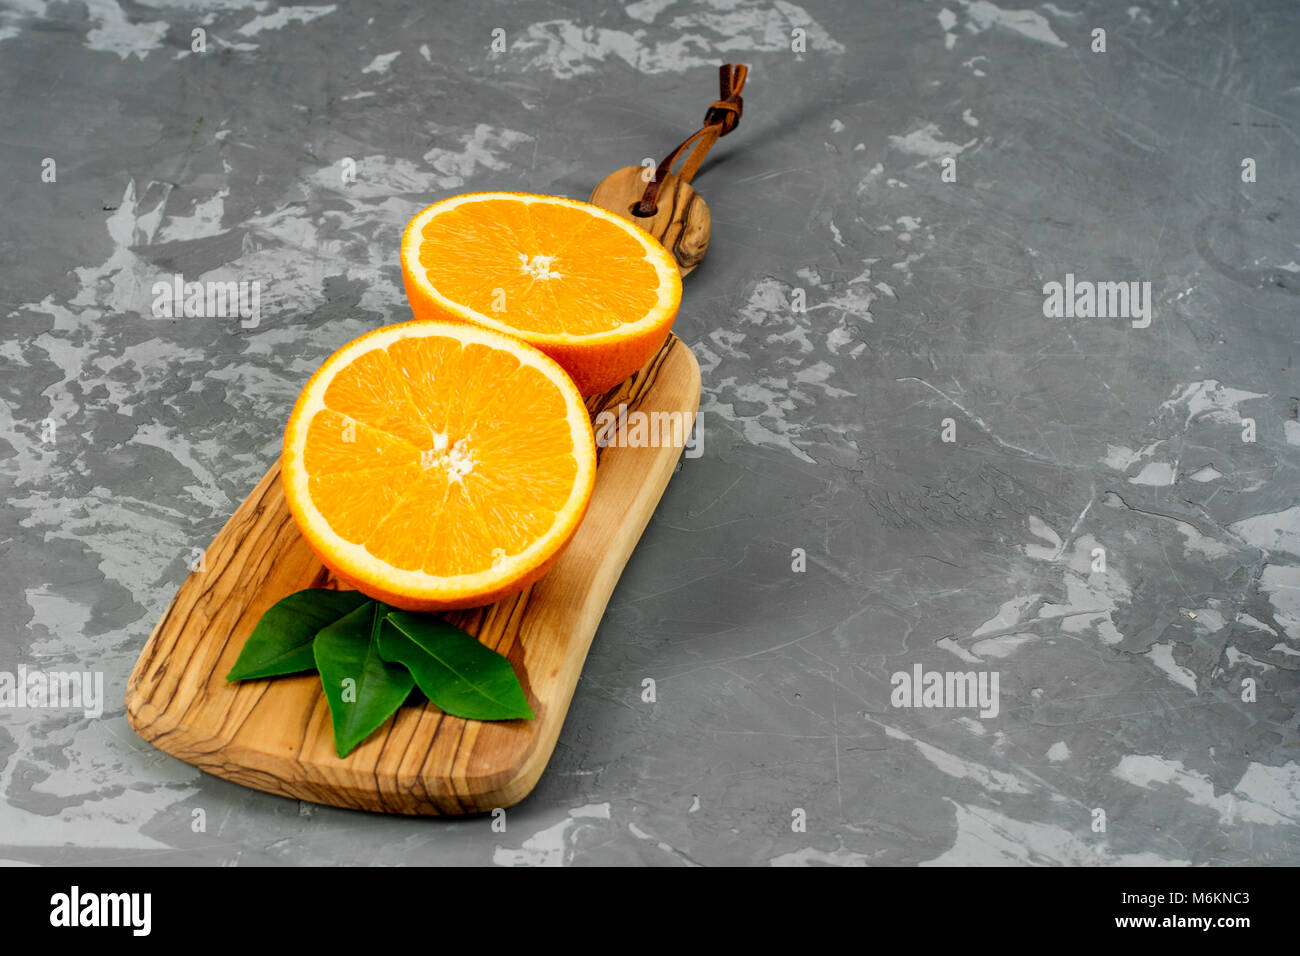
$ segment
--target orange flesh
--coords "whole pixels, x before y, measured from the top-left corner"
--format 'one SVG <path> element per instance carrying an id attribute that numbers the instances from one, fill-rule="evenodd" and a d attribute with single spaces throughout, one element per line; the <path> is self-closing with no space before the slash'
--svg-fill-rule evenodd
<path id="1" fill-rule="evenodd" d="M 495 561 L 520 553 L 548 531 L 572 494 L 578 466 L 563 395 L 540 370 L 523 364 L 508 352 L 437 335 L 401 339 L 363 353 L 336 374 L 324 393 L 325 408 L 316 412 L 309 424 L 303 458 L 311 499 L 335 533 L 396 568 L 440 576 L 471 574 L 492 568 Z"/>
<path id="2" fill-rule="evenodd" d="M 558 205 L 494 199 L 487 217 L 477 203 L 466 203 L 437 216 L 423 226 L 419 260 L 430 284 L 446 297 L 487 316 L 508 311 L 510 326 L 524 332 L 583 335 L 611 330 L 647 314 L 658 303 L 659 278 L 642 245 L 613 223 Z"/>

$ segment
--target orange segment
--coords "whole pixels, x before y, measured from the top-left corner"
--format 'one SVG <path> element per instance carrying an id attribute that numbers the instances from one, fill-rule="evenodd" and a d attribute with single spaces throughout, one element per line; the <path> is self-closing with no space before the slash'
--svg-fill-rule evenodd
<path id="1" fill-rule="evenodd" d="M 419 447 L 427 446 L 432 440 L 432 431 L 412 402 L 404 379 L 395 363 L 385 350 L 375 349 L 360 356 L 332 380 L 324 395 L 327 408 L 346 413 L 358 422 Z"/>
<path id="2" fill-rule="evenodd" d="M 419 449 L 408 441 L 385 432 L 359 423 L 348 415 L 328 409 L 322 409 L 308 424 L 310 436 L 305 445 L 306 466 L 310 474 L 317 475 L 328 473 L 417 466 L 419 462 Z"/>
<path id="3" fill-rule="evenodd" d="M 681 301 L 681 280 L 675 261 L 653 236 L 633 223 L 595 205 L 559 197 L 507 192 L 468 193 L 437 202 L 414 217 L 403 234 L 401 255 L 404 284 L 415 317 L 468 322 L 518 336 L 554 358 L 571 375 L 584 396 L 606 391 L 640 369 L 664 343 Z"/>
<path id="4" fill-rule="evenodd" d="M 343 347 L 326 361 L 300 394 L 286 429 L 281 477 L 291 513 L 317 556 L 342 580 L 377 599 L 410 610 L 437 610 L 486 604 L 526 587 L 548 569 L 574 534 L 595 485 L 595 446 L 589 417 L 571 378 L 549 357 L 516 338 L 468 324 L 419 321 L 378 329 Z"/>
<path id="5" fill-rule="evenodd" d="M 347 541 L 364 541 L 372 537 L 372 532 L 402 501 L 410 487 L 421 475 L 418 467 L 343 472 L 311 476 L 309 480 L 310 494 L 330 528 Z M 365 494 L 357 494 L 358 488 L 365 488 Z"/>

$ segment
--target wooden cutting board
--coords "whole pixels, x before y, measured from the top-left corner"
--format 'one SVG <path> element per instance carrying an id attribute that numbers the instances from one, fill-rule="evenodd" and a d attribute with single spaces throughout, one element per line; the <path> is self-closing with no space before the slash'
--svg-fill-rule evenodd
<path id="1" fill-rule="evenodd" d="M 586 655 L 613 588 L 676 467 L 681 447 L 609 447 L 599 450 L 597 480 L 587 514 L 567 550 L 544 578 L 520 594 L 487 607 L 449 614 L 448 619 L 510 659 L 536 716 L 533 720 L 481 722 L 448 716 L 431 704 L 407 705 L 345 759 L 335 753 L 327 704 L 317 674 L 228 683 L 224 679 L 261 614 L 283 597 L 305 587 L 339 587 L 300 536 L 285 503 L 277 465 L 268 472 L 207 549 L 202 567 L 186 580 L 148 640 L 129 678 L 126 701 L 128 721 L 141 737 L 171 755 L 222 778 L 271 793 L 335 806 L 406 814 L 465 814 L 512 806 L 536 785 L 556 744 Z M 700 396 L 700 368 L 688 347 L 673 335 L 639 374 L 610 393 L 587 401 L 593 417 L 602 410 L 687 413 L 694 422 Z"/>

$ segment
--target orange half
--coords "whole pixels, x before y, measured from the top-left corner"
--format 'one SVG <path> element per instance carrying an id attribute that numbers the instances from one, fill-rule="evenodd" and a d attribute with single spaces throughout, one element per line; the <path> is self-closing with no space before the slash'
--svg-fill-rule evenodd
<path id="1" fill-rule="evenodd" d="M 653 236 L 632 222 L 593 204 L 552 196 L 510 192 L 483 192 L 457 195 L 428 206 L 411 220 L 402 237 L 401 261 L 404 284 L 415 317 L 468 322 L 520 337 L 552 357 L 572 376 L 584 396 L 604 392 L 641 369 L 665 342 L 680 304 L 683 283 L 674 258 Z"/>
<path id="2" fill-rule="evenodd" d="M 377 329 L 340 348 L 306 384 L 289 418 L 282 456 L 282 482 L 291 514 L 314 552 L 339 578 L 369 596 L 407 610 L 439 610 L 484 605 L 528 586 L 549 568 L 575 533 L 593 491 L 597 457 L 589 415 L 573 382 L 553 360 L 518 339 L 468 324 L 416 321 Z"/>

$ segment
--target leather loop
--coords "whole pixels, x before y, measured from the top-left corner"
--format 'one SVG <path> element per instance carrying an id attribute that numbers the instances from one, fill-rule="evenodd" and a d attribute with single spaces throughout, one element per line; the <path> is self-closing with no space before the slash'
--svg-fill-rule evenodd
<path id="1" fill-rule="evenodd" d="M 723 100 L 714 102 L 705 115 L 704 125 L 719 125 L 723 127 L 720 135 L 726 135 L 738 124 L 743 108 L 743 99 L 737 95 L 734 102 Z"/>
<path id="2" fill-rule="evenodd" d="M 719 99 L 713 102 L 706 112 L 702 128 L 683 141 L 660 163 L 634 211 L 635 216 L 651 217 L 658 211 L 656 202 L 661 187 L 679 158 L 688 147 L 694 146 L 678 178 L 680 182 L 689 183 L 701 164 L 705 155 L 719 137 L 731 132 L 738 124 L 743 112 L 743 100 L 741 93 L 749 70 L 744 64 L 724 64 L 719 67 Z"/>

